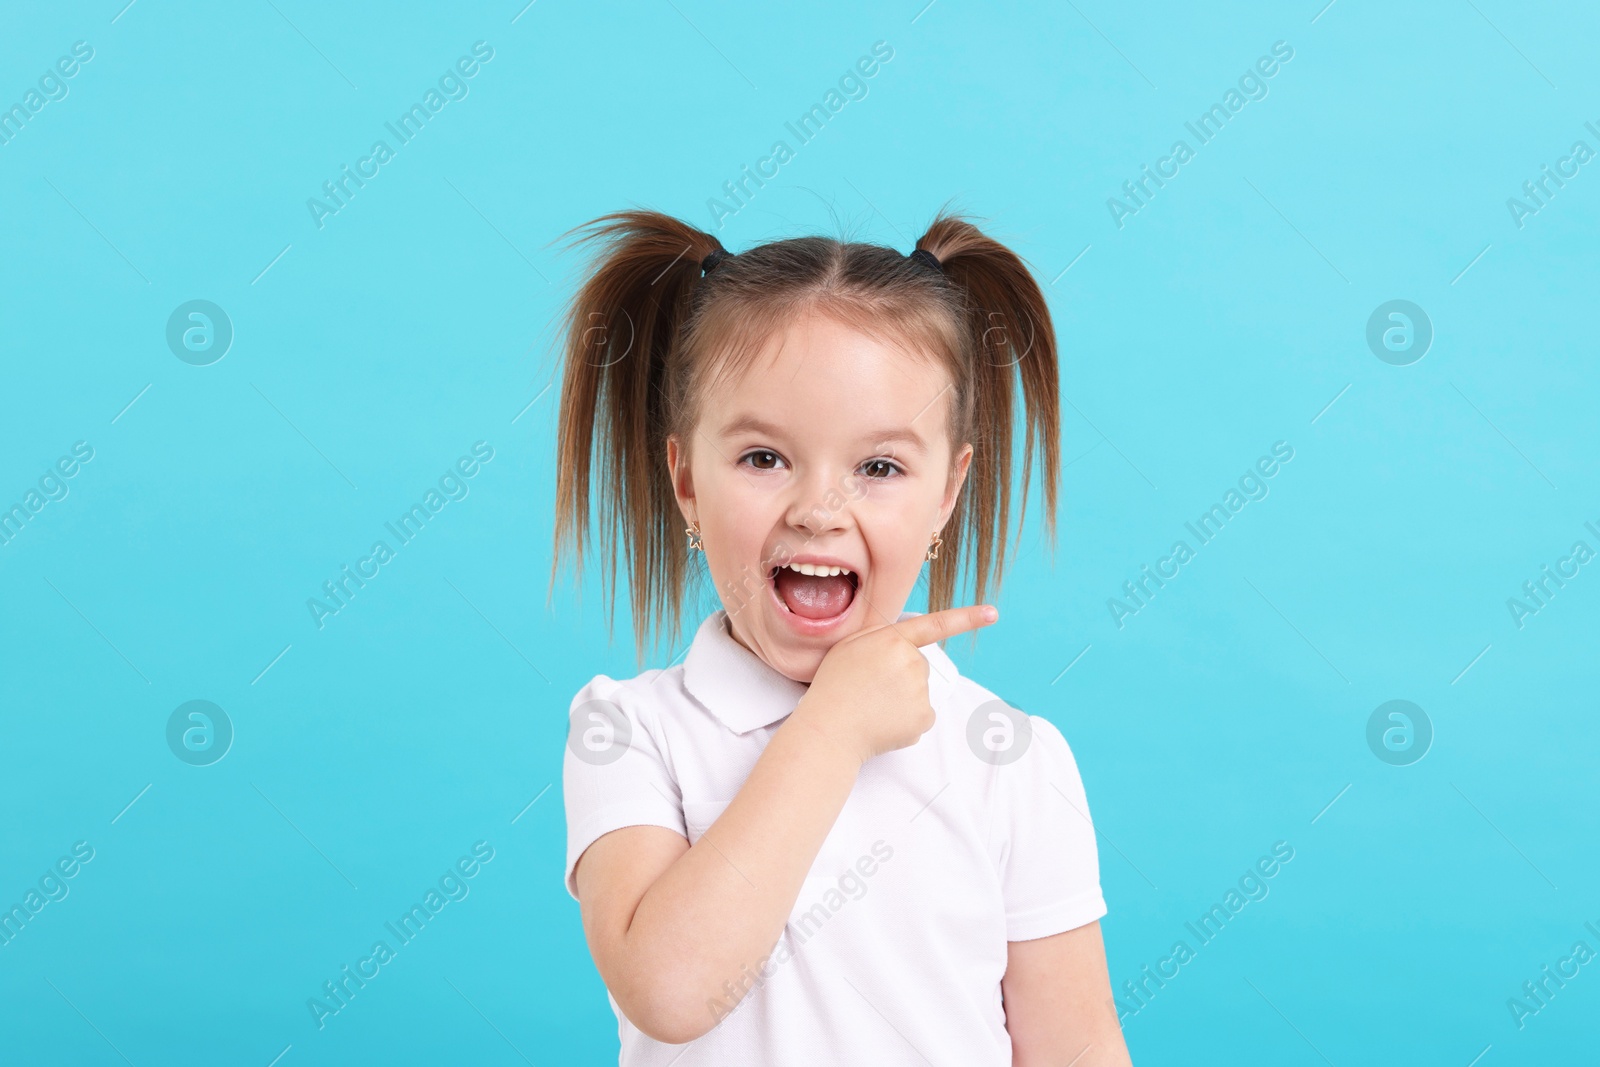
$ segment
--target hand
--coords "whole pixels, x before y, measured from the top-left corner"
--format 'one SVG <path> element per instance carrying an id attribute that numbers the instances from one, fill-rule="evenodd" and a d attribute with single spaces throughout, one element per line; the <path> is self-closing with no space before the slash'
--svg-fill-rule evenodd
<path id="1" fill-rule="evenodd" d="M 857 632 L 829 648 L 795 714 L 840 744 L 863 763 L 877 755 L 914 744 L 936 722 L 928 690 L 929 665 L 919 647 L 995 622 L 999 612 L 990 605 L 975 605 L 939 611 Z"/>

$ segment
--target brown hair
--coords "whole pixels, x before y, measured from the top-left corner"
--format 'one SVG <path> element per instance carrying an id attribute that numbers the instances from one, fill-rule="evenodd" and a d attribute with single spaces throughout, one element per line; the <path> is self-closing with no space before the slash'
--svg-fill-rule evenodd
<path id="1" fill-rule="evenodd" d="M 973 602 L 985 601 L 991 579 L 997 591 L 1005 568 L 1013 441 L 1013 367 L 1020 379 L 1025 407 L 1021 523 L 1035 448 L 1041 455 L 1046 530 L 1053 549 L 1059 465 L 1058 350 L 1045 297 L 1021 258 L 960 215 L 941 212 L 915 246 L 937 257 L 943 272 L 886 246 L 816 236 L 779 240 L 724 257 L 702 278 L 701 260 L 722 247 L 716 237 L 666 214 L 639 209 L 610 213 L 561 235 L 598 247 L 590 274 L 573 299 L 563 320 L 564 373 L 557 430 L 557 489 L 552 588 L 566 544 L 573 543 L 580 576 L 590 521 L 591 460 L 598 452 L 600 525 L 610 626 L 614 627 L 617 548 L 626 545 L 638 656 L 643 660 L 646 620 L 676 646 L 689 561 L 682 519 L 664 460 L 667 435 L 689 441 L 709 386 L 741 370 L 774 334 L 802 313 L 816 311 L 938 362 L 953 383 L 949 430 L 953 456 L 965 441 L 975 445 L 967 480 L 929 573 L 928 611 L 950 607 L 963 557 L 977 580 Z"/>

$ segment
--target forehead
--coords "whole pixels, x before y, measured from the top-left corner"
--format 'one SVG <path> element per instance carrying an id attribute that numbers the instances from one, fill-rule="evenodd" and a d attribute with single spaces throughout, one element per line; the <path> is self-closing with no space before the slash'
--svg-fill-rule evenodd
<path id="1" fill-rule="evenodd" d="M 704 424 L 713 432 L 724 432 L 755 420 L 798 437 L 848 440 L 890 429 L 910 429 L 930 446 L 946 438 L 951 388 L 949 375 L 937 357 L 870 335 L 826 315 L 811 314 L 779 328 L 760 351 L 709 387 L 703 411 Z"/>

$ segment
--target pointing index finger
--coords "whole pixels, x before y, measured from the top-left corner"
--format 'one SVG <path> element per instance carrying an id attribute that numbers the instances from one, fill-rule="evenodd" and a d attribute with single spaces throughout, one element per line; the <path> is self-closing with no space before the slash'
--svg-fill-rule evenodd
<path id="1" fill-rule="evenodd" d="M 970 631 L 997 622 L 998 610 L 991 605 L 971 605 L 924 614 L 892 624 L 896 630 L 918 647 L 923 647 L 959 633 Z"/>

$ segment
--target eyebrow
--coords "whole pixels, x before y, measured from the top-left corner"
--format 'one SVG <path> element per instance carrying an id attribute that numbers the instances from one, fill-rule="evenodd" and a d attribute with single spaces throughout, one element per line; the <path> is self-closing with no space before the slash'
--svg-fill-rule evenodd
<path id="1" fill-rule="evenodd" d="M 916 452 L 925 454 L 928 450 L 926 443 L 915 431 L 908 427 L 897 427 L 874 431 L 864 435 L 863 439 L 874 443 L 903 442 Z M 743 415 L 732 420 L 721 428 L 721 435 L 727 437 L 746 432 L 781 438 L 782 433 L 778 428 L 753 415 Z"/>

